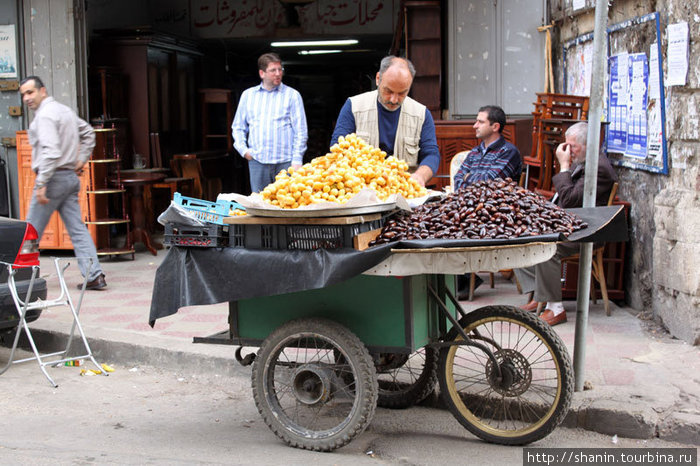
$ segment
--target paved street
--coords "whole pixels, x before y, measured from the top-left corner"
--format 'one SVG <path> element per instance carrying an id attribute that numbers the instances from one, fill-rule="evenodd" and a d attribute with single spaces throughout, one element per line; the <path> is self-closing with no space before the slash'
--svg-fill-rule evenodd
<path id="1" fill-rule="evenodd" d="M 522 448 L 490 445 L 478 440 L 461 427 L 447 411 L 432 408 L 416 407 L 406 410 L 378 410 L 368 430 L 348 445 L 332 453 L 317 453 L 287 447 L 265 426 L 254 405 L 250 387 L 250 368 L 239 368 L 237 376 L 195 375 L 188 371 L 159 370 L 149 366 L 115 367 L 116 371 L 108 376 L 79 376 L 81 367 L 60 367 L 51 370 L 61 384 L 56 390 L 38 376 L 38 368 L 33 363 L 14 366 L 0 378 L 0 409 L 3 419 L 0 429 L 0 457 L 3 464 L 183 464 L 309 465 L 407 464 L 420 465 L 453 464 L 522 465 Z M 559 428 L 551 435 L 533 445 L 539 447 L 679 447 L 683 445 L 658 440 L 614 439 L 610 436 L 577 429 Z M 0 361 L 6 361 L 7 349 L 1 348 Z"/>
<path id="2" fill-rule="evenodd" d="M 153 277 L 166 252 L 162 250 L 156 257 L 139 251 L 135 260 L 104 260 L 109 287 L 103 291 L 86 293 L 81 319 L 98 359 L 115 367 L 116 371 L 108 377 L 79 375 L 81 367 L 48 368 L 60 387 L 52 389 L 33 361 L 15 366 L 0 377 L 2 424 L 0 428 L 0 455 L 6 463 L 21 464 L 116 463 L 139 464 L 216 463 L 243 464 L 463 464 L 466 456 L 475 464 L 522 464 L 522 448 L 491 446 L 470 435 L 446 410 L 420 406 L 402 412 L 378 409 L 367 431 L 347 446 L 329 455 L 287 448 L 264 424 L 253 402 L 250 384 L 251 367 L 242 367 L 233 359 L 234 346 L 193 344 L 191 337 L 210 335 L 227 328 L 226 304 L 182 308 L 178 313 L 158 321 L 152 330 L 147 323 Z M 543 447 L 583 447 L 658 446 L 700 444 L 700 382 L 695 375 L 700 371 L 699 349 L 670 338 L 661 329 L 635 316 L 634 311 L 614 306 L 612 317 L 606 317 L 600 303 L 591 306 L 587 346 L 585 379 L 592 389 L 575 393 L 570 413 L 563 425 L 534 446 Z M 32 327 L 42 350 L 56 347 L 70 327 L 69 311 L 49 308 Z M 513 285 L 497 275 L 496 288 L 480 287 L 473 302 L 462 302 L 466 310 L 493 304 L 520 304 L 523 300 Z M 568 323 L 555 327 L 573 355 L 575 302 L 565 303 L 572 315 Z M 56 280 L 49 255 L 42 257 L 42 276 Z M 66 274 L 71 290 L 80 279 L 77 268 L 71 267 Z M 0 348 L 0 365 L 7 361 L 7 348 Z"/>

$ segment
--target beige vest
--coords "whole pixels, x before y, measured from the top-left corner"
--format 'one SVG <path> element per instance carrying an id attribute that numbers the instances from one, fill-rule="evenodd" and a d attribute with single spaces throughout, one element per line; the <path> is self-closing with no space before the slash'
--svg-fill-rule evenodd
<path id="1" fill-rule="evenodd" d="M 415 168 L 418 164 L 418 154 L 420 147 L 420 137 L 425 117 L 426 107 L 407 96 L 401 106 L 394 146 L 394 155 L 398 158 L 407 162 L 410 168 Z M 378 91 L 375 90 L 351 97 L 352 112 L 354 116 L 357 135 L 375 147 L 379 146 L 378 111 L 377 107 Z"/>

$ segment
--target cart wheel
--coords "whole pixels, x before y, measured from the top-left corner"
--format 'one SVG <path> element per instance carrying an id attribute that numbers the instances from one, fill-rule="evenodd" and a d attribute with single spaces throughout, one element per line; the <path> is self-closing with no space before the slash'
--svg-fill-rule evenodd
<path id="1" fill-rule="evenodd" d="M 321 319 L 303 319 L 286 323 L 270 334 L 262 344 L 254 363 L 252 375 L 252 384 L 255 403 L 265 422 L 275 434 L 291 446 L 315 451 L 330 451 L 345 445 L 365 430 L 372 418 L 376 407 L 378 390 L 375 372 L 371 357 L 363 343 L 348 329 L 332 321 Z"/>
<path id="2" fill-rule="evenodd" d="M 448 408 L 461 424 L 473 434 L 489 442 L 511 445 L 522 445 L 541 439 L 550 433 L 566 417 L 573 393 L 573 372 L 566 347 L 550 326 L 535 316 L 510 306 L 488 306 L 471 312 L 460 320 L 460 324 L 471 339 L 489 348 L 500 365 L 501 377 L 495 364 L 482 350 L 473 346 L 452 346 L 441 349 L 439 365 L 439 378 L 441 394 Z M 461 337 L 454 328 L 446 336 L 445 341 L 462 341 Z"/>
<path id="3" fill-rule="evenodd" d="M 378 406 L 386 408 L 403 409 L 419 403 L 429 396 L 434 391 L 437 380 L 437 362 L 438 358 L 437 351 L 431 347 L 424 347 L 409 355 L 397 353 L 383 353 L 376 355 L 375 360 L 379 389 Z"/>

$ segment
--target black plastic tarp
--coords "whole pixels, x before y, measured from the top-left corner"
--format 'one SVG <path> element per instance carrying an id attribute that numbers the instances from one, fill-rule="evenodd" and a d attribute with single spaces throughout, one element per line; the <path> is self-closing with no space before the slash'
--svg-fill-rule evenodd
<path id="1" fill-rule="evenodd" d="M 210 248 L 172 247 L 156 272 L 149 321 L 152 327 L 156 320 L 176 313 L 181 307 L 212 304 L 321 288 L 338 283 L 360 274 L 383 261 L 396 248 L 422 249 L 427 248 L 469 247 L 560 241 L 566 240 L 580 242 L 623 241 L 627 239 L 626 220 L 622 206 L 569 209 L 572 213 L 579 215 L 589 226 L 573 234 L 567 239 L 563 235 L 553 234 L 505 240 L 453 240 L 441 239 L 402 241 L 382 245 L 359 251 L 352 249 L 303 251 L 299 250 L 255 250 L 240 248 Z"/>

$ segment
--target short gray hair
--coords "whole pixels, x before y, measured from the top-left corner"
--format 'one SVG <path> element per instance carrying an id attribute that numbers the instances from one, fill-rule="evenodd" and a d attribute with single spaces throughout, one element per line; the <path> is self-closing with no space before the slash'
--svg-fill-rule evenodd
<path id="1" fill-rule="evenodd" d="M 576 142 L 581 145 L 585 147 L 587 143 L 588 122 L 582 121 L 573 125 L 566 130 L 565 136 L 572 138 Z"/>
<path id="2" fill-rule="evenodd" d="M 393 55 L 390 55 L 383 58 L 380 63 L 379 74 L 380 80 L 383 75 L 391 66 L 395 65 L 404 64 L 410 72 L 412 78 L 415 78 L 416 71 L 414 66 L 411 61 L 405 58 L 397 57 Z"/>

